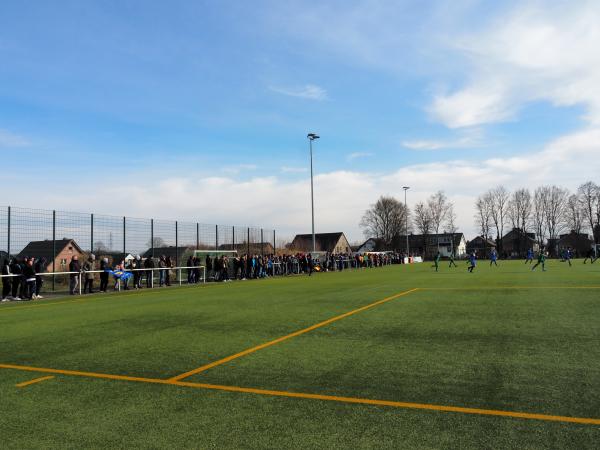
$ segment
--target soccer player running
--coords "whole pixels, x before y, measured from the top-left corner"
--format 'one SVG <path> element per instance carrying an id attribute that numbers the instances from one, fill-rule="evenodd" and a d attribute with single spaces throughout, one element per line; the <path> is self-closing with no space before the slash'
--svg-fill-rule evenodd
<path id="1" fill-rule="evenodd" d="M 568 263 L 571 268 L 572 264 L 571 262 L 572 256 L 572 251 L 570 247 L 566 249 L 564 253 L 564 261 L 568 262 Z"/>
<path id="2" fill-rule="evenodd" d="M 529 248 L 527 251 L 526 259 L 525 264 L 529 263 L 531 264 L 533 260 L 534 256 L 534 254 L 533 249 Z"/>
<path id="3" fill-rule="evenodd" d="M 454 267 L 458 267 L 456 263 L 455 264 L 454 253 L 451 253 L 449 257 L 449 268 L 453 266 L 454 264 Z"/>
<path id="4" fill-rule="evenodd" d="M 597 259 L 595 256 L 594 250 L 591 248 L 590 248 L 587 253 L 585 258 L 583 264 L 587 264 L 586 263 L 589 258 L 591 264 L 593 264 Z"/>
<path id="5" fill-rule="evenodd" d="M 476 253 L 474 252 L 469 255 L 469 263 L 468 270 L 471 274 L 472 273 L 476 265 L 476 259 L 477 261 Z"/>
<path id="6" fill-rule="evenodd" d="M 493 263 L 496 266 L 498 266 L 497 262 L 498 256 L 498 254 L 495 248 L 493 248 L 490 253 L 490 267 L 491 267 Z"/>
<path id="7" fill-rule="evenodd" d="M 434 265 L 430 267 L 435 267 L 435 271 L 438 272 L 439 267 L 439 263 L 441 256 L 440 252 L 438 251 L 434 259 Z"/>
<path id="8" fill-rule="evenodd" d="M 540 264 L 542 267 L 542 271 L 546 271 L 545 267 L 545 263 L 546 257 L 544 249 L 541 249 L 539 252 L 537 262 L 534 266 L 533 265 L 531 271 L 535 270 Z"/>

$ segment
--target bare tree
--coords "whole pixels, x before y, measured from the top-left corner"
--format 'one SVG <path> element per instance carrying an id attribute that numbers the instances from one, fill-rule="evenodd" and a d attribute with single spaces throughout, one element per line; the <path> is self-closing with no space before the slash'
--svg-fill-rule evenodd
<path id="1" fill-rule="evenodd" d="M 532 224 L 536 234 L 536 238 L 541 249 L 544 245 L 546 234 L 546 211 L 545 213 L 547 190 L 543 187 L 539 187 L 534 191 L 533 204 Z"/>
<path id="2" fill-rule="evenodd" d="M 582 206 L 582 204 L 579 200 L 579 196 L 573 193 L 567 200 L 565 212 L 566 224 L 569 230 L 574 232 L 578 234 L 582 232 L 584 226 L 585 216 Z"/>
<path id="3" fill-rule="evenodd" d="M 480 234 L 483 238 L 487 240 L 490 238 L 491 224 L 491 196 L 487 193 L 479 196 L 476 202 L 476 208 L 475 221 L 476 225 L 479 230 Z"/>
<path id="4" fill-rule="evenodd" d="M 443 191 L 438 191 L 429 198 L 427 202 L 427 207 L 429 210 L 429 214 L 431 221 L 432 230 L 437 234 L 442 226 L 447 220 L 449 211 L 452 206 Z"/>
<path id="5" fill-rule="evenodd" d="M 590 181 L 588 181 L 580 186 L 578 189 L 578 198 L 582 206 L 582 210 L 586 224 L 593 235 L 595 243 L 600 243 L 600 186 Z"/>
<path id="6" fill-rule="evenodd" d="M 502 248 L 501 240 L 504 234 L 504 226 L 506 222 L 507 210 L 508 209 L 509 193 L 504 186 L 500 185 L 490 191 L 489 192 L 492 202 L 491 216 L 496 232 L 498 247 Z"/>
<path id="7" fill-rule="evenodd" d="M 459 230 L 456 224 L 457 216 L 454 210 L 454 208 L 453 204 L 449 204 L 449 205 L 446 216 L 444 227 L 445 232 L 451 233 L 455 233 Z"/>
<path id="8" fill-rule="evenodd" d="M 547 190 L 545 214 L 546 214 L 546 226 L 548 233 L 550 239 L 557 239 L 561 231 L 563 231 L 566 225 L 566 218 L 565 214 L 569 193 L 567 189 L 552 185 L 544 188 Z"/>
<path id="9" fill-rule="evenodd" d="M 391 244 L 393 238 L 406 233 L 406 225 L 408 212 L 405 205 L 392 197 L 381 196 L 365 213 L 361 220 L 360 225 L 366 237 L 374 237 L 380 239 L 387 245 Z"/>
<path id="10" fill-rule="evenodd" d="M 413 218 L 413 222 L 415 227 L 421 235 L 426 235 L 430 234 L 433 228 L 431 219 L 430 210 L 423 202 L 420 202 L 415 205 L 414 209 Z"/>
<path id="11" fill-rule="evenodd" d="M 514 192 L 508 202 L 507 213 L 513 227 L 521 230 L 526 233 L 529 222 L 530 223 L 532 211 L 532 200 L 530 190 L 523 188 Z"/>
<path id="12" fill-rule="evenodd" d="M 146 245 L 151 248 L 159 248 L 166 247 L 166 243 L 163 238 L 159 237 L 154 237 L 153 239 L 149 239 Z"/>

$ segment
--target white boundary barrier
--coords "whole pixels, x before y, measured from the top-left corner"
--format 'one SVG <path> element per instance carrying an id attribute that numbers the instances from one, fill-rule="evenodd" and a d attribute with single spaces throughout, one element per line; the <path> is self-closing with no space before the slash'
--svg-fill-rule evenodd
<path id="1" fill-rule="evenodd" d="M 201 276 L 200 278 L 203 284 L 206 283 L 206 270 L 205 266 L 179 266 L 181 267 L 161 268 L 153 268 L 125 269 L 121 271 L 130 273 L 137 272 L 147 273 L 147 272 L 152 271 L 151 284 L 150 288 L 154 288 L 155 271 L 177 271 L 178 284 L 181 286 L 183 284 L 182 277 L 182 270 L 192 270 L 197 269 L 201 271 Z M 35 274 L 36 277 L 70 276 L 76 275 L 77 277 L 79 295 L 82 295 L 82 282 L 86 274 L 101 274 L 105 273 L 115 278 L 112 274 L 105 270 L 82 271 L 76 272 L 71 271 L 63 272 L 47 272 Z M 0 279 L 7 278 L 22 278 L 23 274 L 11 274 L 7 275 L 0 275 Z M 121 287 L 120 278 L 116 279 L 116 290 L 120 291 Z"/>

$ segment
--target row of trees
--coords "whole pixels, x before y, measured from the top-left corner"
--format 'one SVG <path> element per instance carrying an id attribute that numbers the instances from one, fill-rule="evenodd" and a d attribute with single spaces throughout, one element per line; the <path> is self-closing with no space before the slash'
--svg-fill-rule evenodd
<path id="1" fill-rule="evenodd" d="M 556 185 L 541 186 L 532 191 L 526 188 L 519 189 L 511 193 L 503 186 L 499 186 L 488 191 L 478 197 L 475 205 L 476 209 L 475 222 L 481 236 L 487 239 L 495 239 L 500 248 L 505 229 L 509 226 L 528 232 L 535 233 L 538 243 L 542 246 L 546 241 L 559 238 L 561 233 L 572 231 L 578 233 L 588 232 L 594 236 L 594 240 L 597 244 L 600 239 L 600 186 L 589 181 L 580 186 L 574 194 L 567 189 Z"/>
<path id="2" fill-rule="evenodd" d="M 390 196 L 381 196 L 364 214 L 360 222 L 360 226 L 365 236 L 378 238 L 388 246 L 395 237 L 405 235 L 413 226 L 420 234 L 424 235 L 441 232 L 456 232 L 456 216 L 453 205 L 442 190 L 431 196 L 426 202 L 420 202 L 415 205 L 412 213 L 405 204 Z"/>

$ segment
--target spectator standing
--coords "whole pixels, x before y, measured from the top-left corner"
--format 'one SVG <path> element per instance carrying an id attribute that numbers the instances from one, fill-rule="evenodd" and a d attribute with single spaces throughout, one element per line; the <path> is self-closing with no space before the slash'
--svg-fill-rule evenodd
<path id="1" fill-rule="evenodd" d="M 147 269 L 146 272 L 146 282 L 147 288 L 149 288 L 153 287 L 153 269 L 155 268 L 154 261 L 152 257 L 148 257 L 144 262 L 144 268 Z"/>
<path id="2" fill-rule="evenodd" d="M 89 257 L 85 263 L 83 268 L 85 273 L 84 277 L 85 279 L 84 284 L 83 293 L 86 294 L 86 292 L 90 294 L 94 293 L 93 289 L 94 275 L 93 271 L 94 271 L 96 266 L 95 259 L 95 255 L 91 253 Z"/>
<path id="3" fill-rule="evenodd" d="M 75 295 L 76 291 L 79 286 L 79 279 L 81 268 L 77 255 L 74 255 L 69 265 L 69 272 L 76 272 L 70 274 L 70 295 Z"/>
<path id="4" fill-rule="evenodd" d="M 30 301 L 34 299 L 35 294 L 36 276 L 35 271 L 33 265 L 33 258 L 29 258 L 31 259 L 27 259 L 23 268 L 23 276 L 25 283 L 25 287 L 24 298 Z"/>
<path id="5" fill-rule="evenodd" d="M 15 257 L 10 264 L 10 270 L 13 275 L 16 275 L 12 279 L 12 298 L 15 300 L 20 300 L 19 293 L 19 289 L 21 281 L 22 272 L 22 268 L 17 259 Z"/>
<path id="6" fill-rule="evenodd" d="M 44 280 L 41 275 L 45 272 L 47 266 L 47 262 L 45 258 L 42 258 L 35 261 L 34 269 L 36 274 L 36 278 L 35 297 L 39 299 L 43 298 L 41 294 L 43 284 Z"/>
<path id="7" fill-rule="evenodd" d="M 108 258 L 103 258 L 100 264 L 100 270 L 102 270 L 101 274 L 100 275 L 100 291 L 102 292 L 106 292 L 107 290 L 108 285 L 109 275 L 108 271 L 110 270 L 109 262 Z"/>
<path id="8" fill-rule="evenodd" d="M 7 275 L 11 275 L 10 264 L 7 258 L 2 262 L 1 273 L 4 277 L 2 279 L 2 302 L 10 301 L 13 297 L 11 296 L 12 282 L 12 277 Z"/>
<path id="9" fill-rule="evenodd" d="M 173 264 L 171 259 L 170 256 L 167 256 L 165 261 L 166 265 L 166 275 L 165 282 L 166 286 L 171 286 L 170 278 L 171 272 L 172 267 L 173 269 Z"/>

